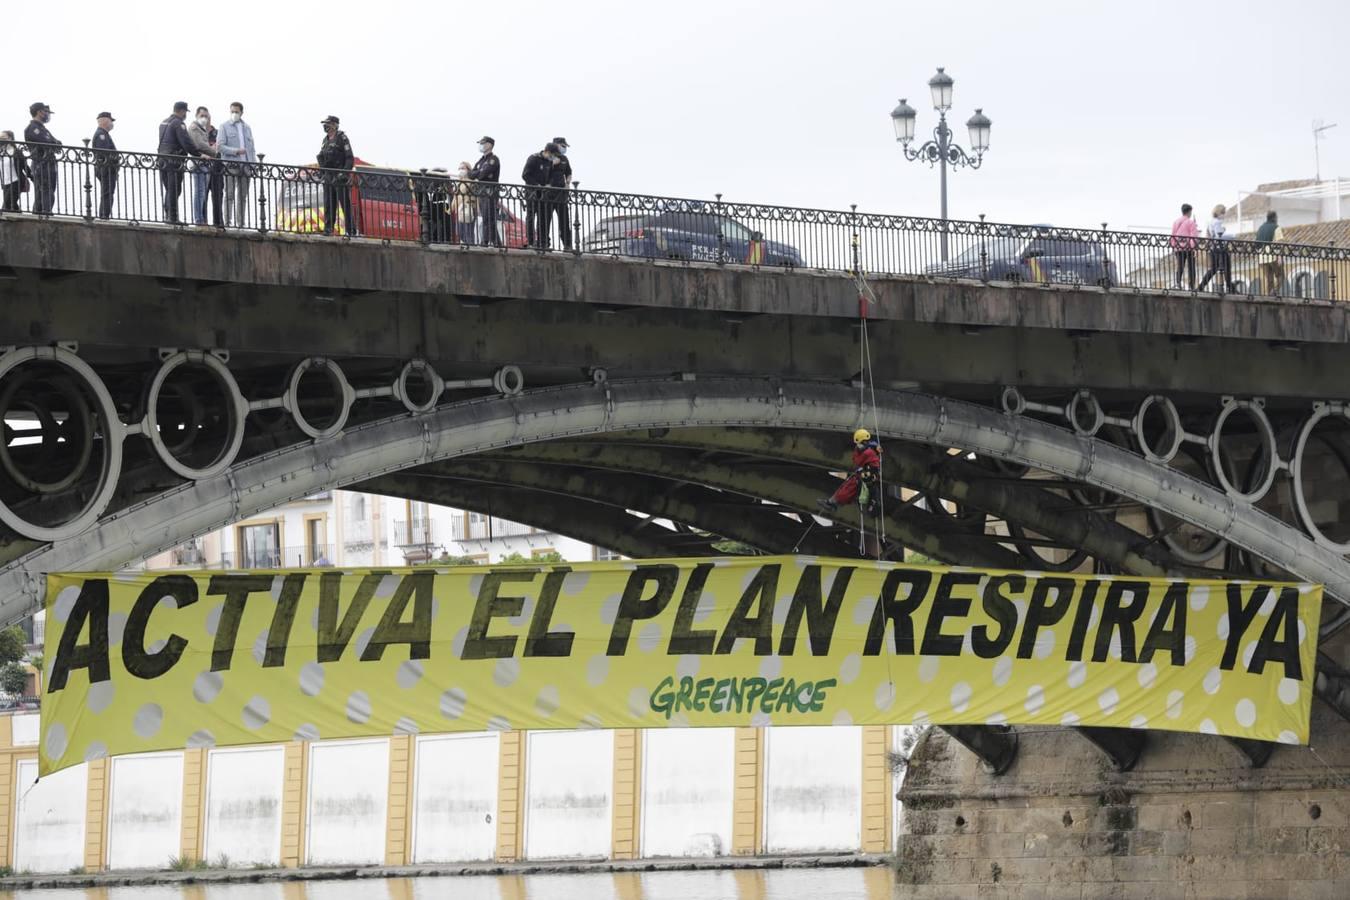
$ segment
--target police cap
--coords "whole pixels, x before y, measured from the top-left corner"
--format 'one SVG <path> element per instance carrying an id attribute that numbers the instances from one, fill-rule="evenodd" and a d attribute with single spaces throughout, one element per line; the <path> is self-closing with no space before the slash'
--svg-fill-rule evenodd
<path id="1" fill-rule="evenodd" d="M 340 125 L 340 118 L 334 115 L 328 115 L 320 124 L 327 125 L 331 124 L 335 126 Z"/>
<path id="2" fill-rule="evenodd" d="M 478 143 L 492 143 L 495 147 L 495 141 L 492 137 L 488 136 L 484 136 L 479 139 Z"/>
<path id="3" fill-rule="evenodd" d="M 111 121 L 115 122 L 115 119 L 111 113 L 106 111 L 104 112 L 100 112 L 96 117 L 97 119 L 106 118 L 110 119 Z"/>
<path id="4" fill-rule="evenodd" d="M 176 101 L 173 107 L 173 112 L 183 112 L 189 110 L 189 104 L 185 101 Z"/>
<path id="5" fill-rule="evenodd" d="M 564 147 L 565 148 L 570 146 L 567 141 L 564 137 L 556 137 L 552 139 L 552 143 L 556 144 L 560 147 Z"/>
<path id="6" fill-rule="evenodd" d="M 44 111 L 51 112 L 51 108 L 41 101 L 31 103 L 29 108 L 30 112 L 30 116 L 35 116 L 40 112 Z"/>

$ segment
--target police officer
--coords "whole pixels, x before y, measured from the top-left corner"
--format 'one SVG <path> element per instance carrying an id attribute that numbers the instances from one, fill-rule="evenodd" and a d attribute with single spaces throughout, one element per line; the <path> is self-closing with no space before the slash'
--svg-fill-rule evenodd
<path id="1" fill-rule="evenodd" d="M 552 189 L 550 193 L 550 209 L 545 211 L 545 220 L 556 214 L 558 222 L 558 234 L 566 251 L 572 251 L 572 231 L 570 216 L 568 187 L 572 179 L 572 169 L 567 157 L 568 144 L 564 137 L 555 137 L 549 146 L 557 148 L 548 182 Z"/>
<path id="2" fill-rule="evenodd" d="M 172 114 L 159 125 L 158 164 L 164 195 L 163 200 L 164 222 L 171 224 L 179 224 L 179 199 L 182 193 L 186 159 L 190 156 L 198 157 L 202 154 L 193 143 L 186 130 L 185 121 L 189 108 L 186 101 L 177 101 L 174 106 Z"/>
<path id="3" fill-rule="evenodd" d="M 99 185 L 99 199 L 98 216 L 101 220 L 110 218 L 118 181 L 120 161 L 116 146 L 109 133 L 114 127 L 115 119 L 110 112 L 100 112 L 97 118 L 97 127 L 92 139 L 91 146 L 94 152 L 94 173 Z"/>
<path id="4" fill-rule="evenodd" d="M 551 171 L 559 151 L 556 145 L 549 143 L 539 152 L 529 155 L 522 172 L 522 181 L 527 187 L 525 194 L 526 204 L 526 240 L 529 247 L 542 250 L 548 249 L 549 243 L 550 206 L 546 197 L 546 188 L 549 183 Z"/>
<path id="5" fill-rule="evenodd" d="M 485 136 L 480 139 L 478 146 L 481 156 L 471 171 L 471 176 L 475 181 L 483 183 L 488 186 L 479 189 L 479 216 L 483 224 L 483 241 L 486 246 L 501 246 L 501 240 L 497 228 L 498 204 L 498 185 L 500 174 L 500 161 L 494 152 L 495 140 L 489 136 Z"/>
<path id="6" fill-rule="evenodd" d="M 316 159 L 321 168 L 335 171 L 323 173 L 322 178 L 324 197 L 324 235 L 333 235 L 337 211 L 341 210 L 346 234 L 352 237 L 358 236 L 358 230 L 352 216 L 351 199 L 351 172 L 354 167 L 354 156 L 348 137 L 339 129 L 340 119 L 331 114 L 321 122 L 325 132 L 325 138 Z"/>
<path id="7" fill-rule="evenodd" d="M 29 145 L 31 157 L 31 169 L 35 195 L 32 210 L 37 215 L 52 215 L 54 208 L 54 203 L 57 187 L 57 149 L 61 144 L 46 127 L 53 114 L 51 108 L 41 101 L 30 104 L 30 113 L 32 120 L 25 129 L 24 138 Z"/>

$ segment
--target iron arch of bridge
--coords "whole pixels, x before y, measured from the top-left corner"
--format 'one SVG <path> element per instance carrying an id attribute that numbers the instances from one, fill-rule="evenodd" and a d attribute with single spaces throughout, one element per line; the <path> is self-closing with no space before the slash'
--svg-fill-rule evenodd
<path id="1" fill-rule="evenodd" d="M 48 544 L 0 569 L 0 620 L 13 621 L 38 606 L 41 571 L 107 570 L 161 551 L 190 538 L 320 490 L 343 487 L 434 462 L 527 444 L 618 432 L 691 427 L 836 432 L 853 428 L 861 418 L 856 391 L 842 383 L 790 382 L 765 377 L 694 380 L 646 379 L 542 388 L 515 396 L 483 398 L 444 405 L 424 414 L 406 414 L 358 426 L 328 439 L 297 444 L 240 462 L 221 473 L 187 483 L 104 517 L 79 536 Z M 877 425 L 887 437 L 939 447 L 957 447 L 996 459 L 1027 465 L 1129 498 L 1211 532 L 1305 580 L 1326 585 L 1329 597 L 1350 608 L 1350 562 L 1269 515 L 1231 498 L 1214 487 L 1101 440 L 1033 419 L 917 392 L 880 391 L 877 395 Z"/>

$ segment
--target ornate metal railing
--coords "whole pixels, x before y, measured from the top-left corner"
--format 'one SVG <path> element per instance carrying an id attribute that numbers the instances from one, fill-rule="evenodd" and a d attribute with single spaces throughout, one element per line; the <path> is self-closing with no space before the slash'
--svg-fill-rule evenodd
<path id="1" fill-rule="evenodd" d="M 664 197 L 583 189 L 577 182 L 564 189 L 461 181 L 441 173 L 361 167 L 349 172 L 305 166 L 231 162 L 0 142 L 0 181 L 5 186 L 0 218 L 32 214 L 123 222 L 139 226 L 241 230 L 261 234 L 309 234 L 478 248 L 534 250 L 816 271 L 864 271 L 871 274 L 1164 290 L 1192 290 L 1311 299 L 1339 299 L 1350 271 L 1350 248 L 1241 240 L 1177 239 L 1161 234 L 966 221 L 733 202 Z"/>

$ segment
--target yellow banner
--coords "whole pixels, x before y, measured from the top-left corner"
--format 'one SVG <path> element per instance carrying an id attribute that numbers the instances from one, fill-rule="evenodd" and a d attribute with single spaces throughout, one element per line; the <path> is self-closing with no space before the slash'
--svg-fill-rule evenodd
<path id="1" fill-rule="evenodd" d="M 517 729 L 903 723 L 1093 725 L 1204 732 L 1287 743 L 1307 742 L 1321 588 L 1309 585 L 1032 574 L 790 557 L 748 557 L 503 567 L 229 573 L 60 574 L 48 576 L 45 696 L 42 703 L 41 773 L 107 755 L 165 749 L 403 733 Z"/>

